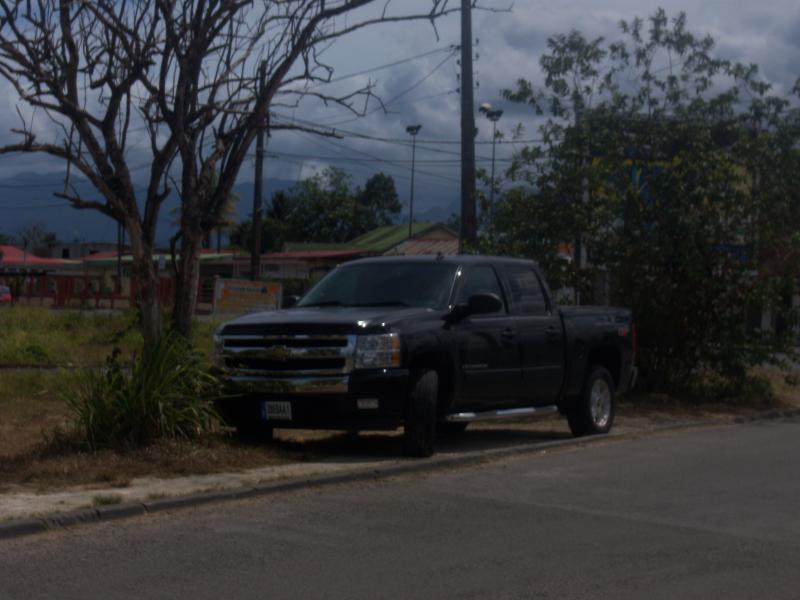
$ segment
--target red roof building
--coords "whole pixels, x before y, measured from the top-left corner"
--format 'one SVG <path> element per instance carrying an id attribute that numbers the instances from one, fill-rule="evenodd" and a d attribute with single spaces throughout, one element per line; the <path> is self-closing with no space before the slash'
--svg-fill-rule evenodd
<path id="1" fill-rule="evenodd" d="M 24 250 L 10 245 L 0 245 L 0 267 L 17 269 L 29 267 L 34 268 L 72 266 L 80 263 L 77 261 L 53 258 L 42 258 Z"/>

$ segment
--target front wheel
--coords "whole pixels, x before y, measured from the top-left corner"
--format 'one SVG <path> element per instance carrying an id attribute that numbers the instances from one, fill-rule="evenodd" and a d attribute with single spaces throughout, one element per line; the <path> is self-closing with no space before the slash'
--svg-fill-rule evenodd
<path id="1" fill-rule="evenodd" d="M 438 374 L 434 371 L 424 371 L 414 382 L 408 399 L 403 439 L 405 455 L 416 457 L 430 457 L 434 452 L 434 447 L 436 431 L 436 409 L 438 393 Z"/>
<path id="2" fill-rule="evenodd" d="M 581 393 L 567 413 L 567 418 L 571 432 L 577 437 L 582 436 L 608 433 L 612 426 L 615 414 L 614 381 L 608 370 L 602 367 L 593 367 Z"/>

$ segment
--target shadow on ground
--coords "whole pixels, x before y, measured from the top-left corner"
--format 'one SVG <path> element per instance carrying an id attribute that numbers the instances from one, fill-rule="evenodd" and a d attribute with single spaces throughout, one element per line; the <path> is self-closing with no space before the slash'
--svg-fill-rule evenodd
<path id="1" fill-rule="evenodd" d="M 402 429 L 392 432 L 341 432 L 294 430 L 278 430 L 272 443 L 277 449 L 304 455 L 307 459 L 341 463 L 381 461 L 403 457 Z M 459 433 L 445 432 L 437 433 L 436 453 L 457 455 L 463 453 L 522 445 L 532 445 L 571 437 L 568 431 L 562 430 L 554 424 L 553 428 L 529 429 L 515 425 L 471 428 Z"/>

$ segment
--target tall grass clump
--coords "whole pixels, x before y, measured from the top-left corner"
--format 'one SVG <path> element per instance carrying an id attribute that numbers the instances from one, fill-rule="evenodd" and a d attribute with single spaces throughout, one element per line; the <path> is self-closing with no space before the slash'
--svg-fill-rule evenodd
<path id="1" fill-rule="evenodd" d="M 93 450 L 106 448 L 123 449 L 145 446 L 159 439 L 193 438 L 215 429 L 219 423 L 219 418 L 213 407 L 213 402 L 220 394 L 220 383 L 209 370 L 201 354 L 182 338 L 176 335 L 167 335 L 151 351 L 134 357 L 129 367 L 124 366 L 117 347 L 107 359 L 105 367 L 100 370 L 87 370 L 78 375 L 67 398 L 67 404 L 75 419 L 74 435 L 79 444 Z"/>

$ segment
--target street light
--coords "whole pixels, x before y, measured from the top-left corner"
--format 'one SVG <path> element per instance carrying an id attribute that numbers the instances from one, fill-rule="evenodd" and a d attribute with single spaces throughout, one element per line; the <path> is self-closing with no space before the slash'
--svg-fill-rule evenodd
<path id="1" fill-rule="evenodd" d="M 415 163 L 415 144 L 416 136 L 421 128 L 421 124 L 411 125 L 406 127 L 406 132 L 412 136 L 412 163 L 411 186 L 410 198 L 409 217 L 409 231 L 408 236 L 410 239 L 412 235 L 413 215 L 414 187 Z"/>
<path id="2" fill-rule="evenodd" d="M 491 103 L 482 103 L 479 108 L 479 111 L 484 114 L 491 121 L 493 126 L 492 131 L 492 156 L 491 177 L 490 200 L 490 207 L 492 224 L 494 225 L 495 215 L 494 195 L 495 187 L 495 159 L 496 137 L 496 124 L 504 112 L 498 109 L 492 109 Z"/>

